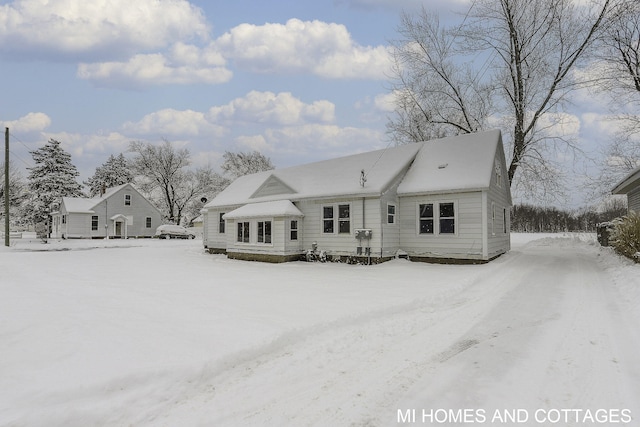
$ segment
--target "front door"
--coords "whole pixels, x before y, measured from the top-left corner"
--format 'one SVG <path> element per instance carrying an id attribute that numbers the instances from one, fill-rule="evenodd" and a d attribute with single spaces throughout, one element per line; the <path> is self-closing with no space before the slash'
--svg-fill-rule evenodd
<path id="1" fill-rule="evenodd" d="M 116 221 L 115 224 L 115 237 L 122 237 L 122 222 L 120 221 Z"/>

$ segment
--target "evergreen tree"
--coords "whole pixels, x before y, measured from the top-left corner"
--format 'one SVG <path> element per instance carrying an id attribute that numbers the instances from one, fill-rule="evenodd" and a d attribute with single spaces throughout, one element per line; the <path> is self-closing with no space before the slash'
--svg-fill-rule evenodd
<path id="1" fill-rule="evenodd" d="M 62 197 L 82 197 L 81 185 L 75 179 L 80 175 L 76 168 L 71 162 L 71 155 L 62 149 L 59 141 L 51 139 L 43 147 L 31 152 L 35 166 L 29 169 L 28 184 L 31 195 L 26 211 L 29 215 L 29 219 L 34 225 L 46 223 L 53 203 Z"/>
<path id="2" fill-rule="evenodd" d="M 108 188 L 132 182 L 134 178 L 133 173 L 124 155 L 122 153 L 115 157 L 111 154 L 106 162 L 101 166 L 97 168 L 93 176 L 83 183 L 89 188 L 89 196 L 94 197 L 101 194 L 102 190 Z"/>

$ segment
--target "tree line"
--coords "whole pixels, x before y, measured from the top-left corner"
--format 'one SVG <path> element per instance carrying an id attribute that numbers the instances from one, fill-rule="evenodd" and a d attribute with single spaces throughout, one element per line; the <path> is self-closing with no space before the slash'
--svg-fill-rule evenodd
<path id="1" fill-rule="evenodd" d="M 224 152 L 221 174 L 209 166 L 193 168 L 191 162 L 191 155 L 188 149 L 176 147 L 166 139 L 160 144 L 138 141 L 131 142 L 128 151 L 131 156 L 127 157 L 122 153 L 109 156 L 103 164 L 97 167 L 94 174 L 81 184 L 77 181 L 79 173 L 69 154 L 62 148 L 60 140 L 50 139 L 44 146 L 31 152 L 35 166 L 28 168 L 26 181 L 11 163 L 10 165 L 9 188 L 11 221 L 13 226 L 33 226 L 37 232 L 46 233 L 50 214 L 62 197 L 100 197 L 108 188 L 131 183 L 161 211 L 168 222 L 187 225 L 199 216 L 206 200 L 210 200 L 238 177 L 250 173 L 275 169 L 270 159 L 256 151 L 246 153 Z M 0 191 L 2 211 L 4 213 L 4 178 L 3 174 Z"/>
<path id="2" fill-rule="evenodd" d="M 559 209 L 555 207 L 544 207 L 527 204 L 514 205 L 511 209 L 511 232 L 518 232 L 595 232 L 598 224 L 622 217 L 627 213 L 626 203 L 622 199 L 614 198 L 599 206 L 570 211 Z"/>

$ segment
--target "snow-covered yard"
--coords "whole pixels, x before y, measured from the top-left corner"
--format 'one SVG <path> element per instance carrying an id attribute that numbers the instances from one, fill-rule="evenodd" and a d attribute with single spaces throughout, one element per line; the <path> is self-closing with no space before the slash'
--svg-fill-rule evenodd
<path id="1" fill-rule="evenodd" d="M 13 247 L 0 249 L 0 425 L 7 426 L 276 426 L 515 425 L 640 425 L 640 267 L 596 245 L 594 235 L 514 235 L 511 252 L 488 264 L 473 266 L 431 265 L 398 260 L 375 266 L 303 263 L 275 265 L 228 260 L 223 256 L 205 254 L 199 241 L 117 240 L 51 242 L 17 241 Z"/>

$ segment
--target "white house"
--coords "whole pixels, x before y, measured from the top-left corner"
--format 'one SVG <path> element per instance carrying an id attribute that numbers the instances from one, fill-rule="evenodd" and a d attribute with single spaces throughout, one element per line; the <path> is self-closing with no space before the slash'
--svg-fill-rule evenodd
<path id="1" fill-rule="evenodd" d="M 447 262 L 486 262 L 510 250 L 509 212 L 512 203 L 500 130 L 484 132 L 401 146 L 293 167 L 247 175 L 236 180 L 203 208 L 203 240 L 205 248 L 212 253 L 226 253 L 229 258 L 278 262 L 300 259 L 305 252 L 313 247 L 325 251 L 329 257 L 361 257 L 376 263 L 403 254 L 415 260 Z"/>
<path id="2" fill-rule="evenodd" d="M 629 212 L 630 211 L 640 212 L 640 166 L 628 174 L 621 182 L 616 185 L 612 191 L 612 194 L 619 195 L 627 195 Z"/>
<path id="3" fill-rule="evenodd" d="M 62 197 L 58 210 L 52 213 L 52 238 L 105 238 L 152 237 L 155 233 L 155 229 L 162 224 L 162 213 L 154 206 L 130 184 L 126 184 L 107 189 L 103 196 L 92 198 Z"/>

